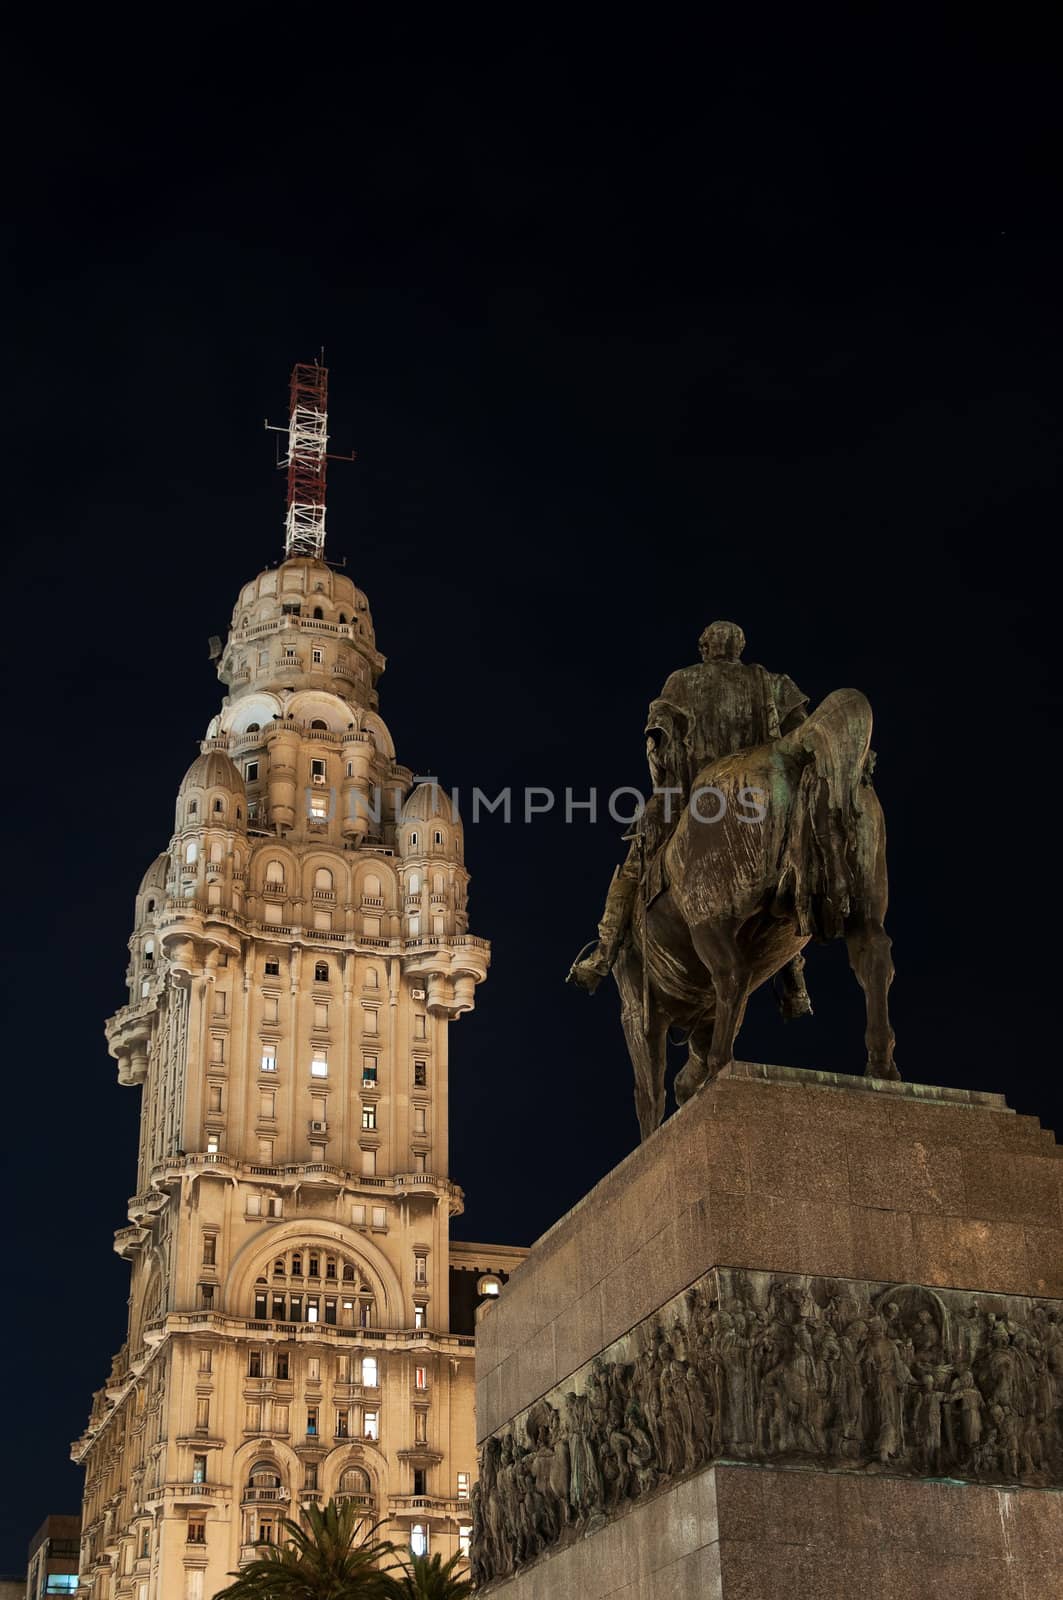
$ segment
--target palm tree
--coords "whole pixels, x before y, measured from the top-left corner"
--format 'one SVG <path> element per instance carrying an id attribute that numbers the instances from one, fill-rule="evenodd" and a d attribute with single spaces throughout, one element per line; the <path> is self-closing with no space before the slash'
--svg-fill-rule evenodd
<path id="1" fill-rule="evenodd" d="M 381 1556 L 394 1553 L 393 1544 L 375 1539 L 377 1524 L 360 1536 L 362 1513 L 352 1501 L 341 1504 L 331 1499 L 323 1509 L 314 1504 L 305 1509 L 306 1528 L 287 1518 L 281 1522 L 285 1543 L 276 1547 L 263 1546 L 263 1555 L 233 1575 L 236 1581 L 217 1596 L 217 1600 L 387 1600 L 386 1577 L 376 1564 Z"/>
<path id="2" fill-rule="evenodd" d="M 445 1564 L 438 1553 L 430 1557 L 426 1555 L 413 1555 L 401 1557 L 398 1568 L 391 1568 L 384 1576 L 386 1600 L 464 1600 L 473 1594 L 473 1586 L 467 1575 L 459 1575 L 457 1569 L 466 1560 L 460 1553 L 452 1556 Z M 402 1577 L 394 1576 L 395 1571 L 401 1571 Z"/>

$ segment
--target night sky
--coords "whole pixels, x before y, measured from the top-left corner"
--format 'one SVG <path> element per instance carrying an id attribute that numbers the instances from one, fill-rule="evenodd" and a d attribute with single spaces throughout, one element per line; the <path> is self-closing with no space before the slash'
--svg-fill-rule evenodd
<path id="1" fill-rule="evenodd" d="M 118 1088 L 102 1022 L 126 997 L 123 978 L 135 887 L 171 832 L 175 791 L 221 698 L 206 640 L 225 631 L 239 586 L 281 553 L 284 487 L 262 419 L 284 422 L 289 366 L 326 348 L 333 447 L 359 459 L 330 471 L 329 551 L 368 593 L 387 666 L 380 703 L 404 763 L 469 789 L 643 785 L 645 706 L 716 616 L 742 623 L 751 659 L 793 676 L 812 699 L 855 683 L 874 705 L 878 788 L 889 824 L 898 1062 L 906 1079 L 1006 1092 L 1013 1107 L 1063 1131 L 1057 1023 L 1061 985 L 1057 491 L 1063 362 L 1057 57 L 1046 39 L 907 26 L 885 9 L 862 24 L 737 38 L 711 18 L 701 31 L 607 34 L 605 22 L 495 37 L 468 20 L 336 28 L 250 13 L 151 43 L 92 32 L 32 43 L 15 77 L 24 93 L 18 355 L 8 368 L 18 508 L 6 536 L 8 912 L 4 922 L 9 1270 L 5 1404 L 12 1406 L 0 1571 L 22 1571 L 27 1538 L 46 1513 L 78 1507 L 80 1475 L 66 1457 L 123 1334 L 128 1271 L 110 1246 L 134 1187 L 138 1093 Z M 623 829 L 553 818 L 467 827 L 471 930 L 493 940 L 491 977 L 452 1036 L 452 1171 L 469 1196 L 460 1237 L 528 1244 L 631 1149 L 638 1135 L 613 986 L 589 998 L 563 985 L 569 963 L 594 930 Z M 754 1002 L 738 1050 L 746 1059 L 862 1071 L 862 1000 L 839 944 L 808 953 L 815 1018 L 783 1026 L 765 993 Z"/>

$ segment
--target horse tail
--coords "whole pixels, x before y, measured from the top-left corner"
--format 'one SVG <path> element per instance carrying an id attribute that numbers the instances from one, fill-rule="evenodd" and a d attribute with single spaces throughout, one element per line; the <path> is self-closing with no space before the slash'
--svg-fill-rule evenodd
<path id="1" fill-rule="evenodd" d="M 796 804 L 792 811 L 783 858 L 780 893 L 793 902 L 801 933 L 821 939 L 841 936 L 846 920 L 865 896 L 859 868 L 861 813 L 856 797 L 869 769 L 872 710 L 865 696 L 856 689 L 842 689 L 829 694 L 804 722 L 778 742 L 781 753 L 797 761 L 802 768 Z"/>

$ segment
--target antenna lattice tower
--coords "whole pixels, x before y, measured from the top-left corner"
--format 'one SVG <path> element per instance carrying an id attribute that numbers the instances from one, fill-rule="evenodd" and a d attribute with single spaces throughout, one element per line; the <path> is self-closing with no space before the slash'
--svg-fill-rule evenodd
<path id="1" fill-rule="evenodd" d="M 285 559 L 302 556 L 323 559 L 325 539 L 328 371 L 323 365 L 316 362 L 293 366 L 290 383 L 290 404 L 287 455 L 282 463 L 287 469 L 288 480 L 285 543 Z"/>

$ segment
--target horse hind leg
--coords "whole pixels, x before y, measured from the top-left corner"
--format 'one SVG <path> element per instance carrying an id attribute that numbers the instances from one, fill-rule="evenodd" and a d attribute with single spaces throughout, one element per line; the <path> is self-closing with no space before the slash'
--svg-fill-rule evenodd
<path id="1" fill-rule="evenodd" d="M 665 1098 L 666 1035 L 669 1020 L 651 989 L 647 997 L 647 1016 L 643 1015 L 644 1007 L 642 962 L 634 947 L 629 944 L 623 948 L 612 970 L 621 996 L 621 1021 L 634 1073 L 636 1111 L 643 1141 L 659 1127 L 664 1118 Z"/>
<path id="2" fill-rule="evenodd" d="M 895 1035 L 889 1019 L 888 994 L 894 975 L 890 940 L 880 918 L 861 916 L 846 924 L 845 935 L 850 965 L 864 993 L 867 1011 L 865 1039 L 867 1054 L 866 1076 L 898 1081 L 901 1076 L 894 1061 Z"/>

